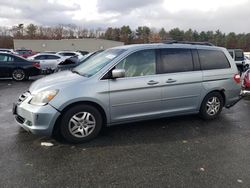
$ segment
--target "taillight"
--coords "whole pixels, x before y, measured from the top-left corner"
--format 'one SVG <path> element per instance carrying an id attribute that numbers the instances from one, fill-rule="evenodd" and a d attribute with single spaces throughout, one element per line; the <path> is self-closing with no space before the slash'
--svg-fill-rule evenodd
<path id="1" fill-rule="evenodd" d="M 234 77 L 235 82 L 238 84 L 241 82 L 241 76 L 239 74 L 235 74 Z"/>
<path id="2" fill-rule="evenodd" d="M 40 68 L 40 64 L 36 62 L 37 63 L 32 63 L 33 66 L 39 69 Z"/>

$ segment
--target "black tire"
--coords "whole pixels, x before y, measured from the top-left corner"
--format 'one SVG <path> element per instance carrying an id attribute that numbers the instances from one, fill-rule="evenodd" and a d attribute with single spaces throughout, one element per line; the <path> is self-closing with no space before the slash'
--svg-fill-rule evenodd
<path id="1" fill-rule="evenodd" d="M 67 141 L 71 143 L 81 143 L 86 142 L 96 137 L 99 133 L 103 125 L 103 119 L 101 114 L 95 107 L 88 105 L 76 105 L 67 110 L 63 115 L 61 121 L 60 128 L 60 132 L 63 138 Z M 88 127 L 89 126 L 84 124 L 86 123 L 79 121 L 75 119 L 72 120 L 72 118 L 77 116 L 79 114 L 83 116 L 84 113 L 89 114 L 89 118 L 91 119 L 91 122 L 95 122 L 95 126 L 93 129 Z M 74 130 L 79 132 L 75 133 L 72 133 L 73 127 L 77 127 L 78 128 Z M 81 131 L 83 131 L 86 136 L 80 137 L 82 136 L 80 132 Z M 87 135 L 85 128 L 88 130 L 90 129 L 90 133 Z M 76 121 L 78 125 L 76 125 L 71 121 Z M 84 127 L 84 126 L 88 126 L 87 127 Z"/>
<path id="2" fill-rule="evenodd" d="M 15 69 L 14 71 L 13 69 L 12 75 L 12 79 L 16 81 L 24 81 L 25 80 L 27 76 L 24 70 L 22 69 Z"/>
<path id="3" fill-rule="evenodd" d="M 30 77 L 26 75 L 25 79 L 23 80 L 28 81 L 29 81 L 29 79 Z"/>
<path id="4" fill-rule="evenodd" d="M 204 98 L 200 108 L 200 115 L 202 119 L 209 120 L 217 118 L 220 114 L 224 105 L 224 100 L 222 96 L 219 92 L 211 92 Z M 215 102 L 213 104 L 215 105 L 213 106 L 209 104 L 210 103 L 213 101 L 213 98 Z M 214 104 L 218 104 L 218 102 L 220 103 L 219 106 Z M 211 106 L 211 107 L 208 106 L 210 105 Z M 209 108 L 211 109 L 209 111 Z"/>

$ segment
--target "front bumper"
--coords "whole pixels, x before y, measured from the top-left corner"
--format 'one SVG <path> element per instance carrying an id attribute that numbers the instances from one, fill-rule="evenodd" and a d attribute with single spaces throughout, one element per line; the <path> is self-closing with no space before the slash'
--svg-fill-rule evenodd
<path id="1" fill-rule="evenodd" d="M 56 121 L 60 114 L 60 112 L 58 111 L 50 105 L 48 104 L 44 106 L 38 106 L 29 104 L 29 102 L 31 98 L 31 97 L 32 96 L 28 97 L 23 101 L 15 106 L 13 112 L 16 122 L 22 127 L 29 132 L 31 132 L 34 134 L 50 136 L 52 135 L 53 129 Z"/>

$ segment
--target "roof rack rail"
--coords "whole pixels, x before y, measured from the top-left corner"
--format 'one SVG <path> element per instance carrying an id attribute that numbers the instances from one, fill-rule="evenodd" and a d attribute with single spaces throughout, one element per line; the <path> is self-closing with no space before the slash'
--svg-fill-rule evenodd
<path id="1" fill-rule="evenodd" d="M 168 40 L 163 42 L 165 44 L 185 44 L 198 45 L 213 46 L 214 46 L 212 43 L 208 42 L 197 42 L 183 41 L 172 40 Z"/>

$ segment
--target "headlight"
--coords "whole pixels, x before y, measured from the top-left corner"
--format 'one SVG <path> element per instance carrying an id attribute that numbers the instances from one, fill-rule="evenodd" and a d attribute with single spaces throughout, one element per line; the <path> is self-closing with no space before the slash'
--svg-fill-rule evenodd
<path id="1" fill-rule="evenodd" d="M 59 90 L 51 90 L 49 91 L 43 91 L 34 95 L 33 96 L 30 102 L 30 104 L 37 105 L 41 105 L 39 106 L 45 105 L 53 99 L 57 94 Z"/>

